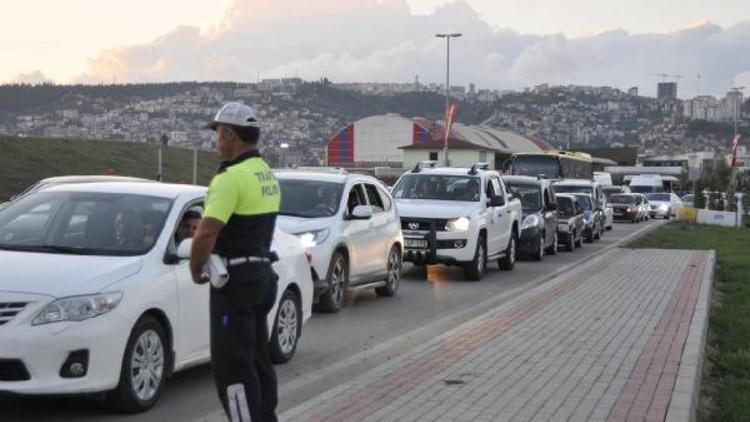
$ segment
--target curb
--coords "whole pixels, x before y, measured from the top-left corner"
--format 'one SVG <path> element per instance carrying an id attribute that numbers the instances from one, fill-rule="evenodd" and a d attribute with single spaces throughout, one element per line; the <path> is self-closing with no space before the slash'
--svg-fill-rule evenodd
<path id="1" fill-rule="evenodd" d="M 705 347 L 707 335 L 712 286 L 714 274 L 716 255 L 713 250 L 709 252 L 698 298 L 683 352 L 677 377 L 671 398 L 665 422 L 674 422 L 695 421 L 700 391 L 701 381 L 705 356 Z"/>

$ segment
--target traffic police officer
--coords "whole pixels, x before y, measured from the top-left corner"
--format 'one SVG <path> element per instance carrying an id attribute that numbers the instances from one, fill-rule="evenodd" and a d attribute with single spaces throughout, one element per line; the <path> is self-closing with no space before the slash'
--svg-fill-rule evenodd
<path id="1" fill-rule="evenodd" d="M 211 351 L 213 372 L 220 399 L 230 420 L 243 422 L 276 421 L 277 387 L 276 375 L 271 363 L 268 345 L 267 315 L 275 303 L 278 277 L 270 265 L 276 258 L 270 247 L 280 200 L 279 185 L 271 170 L 256 149 L 260 132 L 253 108 L 239 103 L 228 103 L 221 108 L 208 127 L 216 131 L 216 143 L 220 156 L 224 159 L 217 174 L 211 182 L 205 204 L 205 212 L 195 234 L 191 254 L 190 266 L 194 283 L 204 283 L 203 269 L 212 252 L 224 258 L 229 276 L 228 282 L 221 288 L 211 287 L 210 302 Z"/>

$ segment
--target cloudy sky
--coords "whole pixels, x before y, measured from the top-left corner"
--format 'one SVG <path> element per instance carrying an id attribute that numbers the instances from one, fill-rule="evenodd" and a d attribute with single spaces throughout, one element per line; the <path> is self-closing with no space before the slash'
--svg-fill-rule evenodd
<path id="1" fill-rule="evenodd" d="M 445 41 L 434 38 L 435 32 L 458 31 L 465 35 L 451 44 L 452 83 L 499 89 L 519 89 L 541 83 L 562 84 L 613 85 L 624 89 L 637 85 L 644 93 L 653 94 L 659 73 L 681 74 L 679 93 L 684 98 L 700 93 L 722 94 L 735 85 L 750 85 L 750 8 L 745 0 L 506 0 L 70 0 L 5 0 L 0 21 L 0 81 L 75 83 L 213 80 L 255 81 L 259 78 L 293 76 L 315 79 L 325 76 L 336 82 L 410 82 L 418 75 L 422 82 L 443 82 L 445 67 Z"/>

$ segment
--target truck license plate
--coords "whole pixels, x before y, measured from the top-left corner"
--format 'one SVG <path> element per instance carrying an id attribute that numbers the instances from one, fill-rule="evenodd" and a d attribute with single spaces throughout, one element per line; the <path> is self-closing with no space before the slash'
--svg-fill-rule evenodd
<path id="1" fill-rule="evenodd" d="M 428 241 L 425 239 L 410 239 L 406 238 L 405 241 L 406 248 L 421 249 L 426 249 L 428 246 Z"/>

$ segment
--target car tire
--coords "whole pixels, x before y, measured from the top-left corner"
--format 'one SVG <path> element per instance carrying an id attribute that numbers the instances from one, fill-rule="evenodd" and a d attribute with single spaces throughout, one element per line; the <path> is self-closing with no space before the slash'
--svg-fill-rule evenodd
<path id="1" fill-rule="evenodd" d="M 328 288 L 320 297 L 318 305 L 318 309 L 324 312 L 334 313 L 339 311 L 343 303 L 345 291 L 348 285 L 348 276 L 349 272 L 347 260 L 341 251 L 336 251 L 332 257 L 329 265 L 327 277 L 328 284 Z"/>
<path id="2" fill-rule="evenodd" d="M 108 402 L 114 408 L 125 413 L 139 413 L 149 410 L 158 401 L 168 374 L 170 350 L 165 329 L 160 322 L 150 316 L 143 316 L 136 323 L 129 337 L 122 360 L 119 383 L 115 390 L 108 393 Z"/>
<path id="3" fill-rule="evenodd" d="M 539 244 L 537 248 L 533 253 L 531 257 L 532 261 L 542 261 L 544 256 L 545 251 L 545 247 L 544 245 L 545 241 L 545 237 L 544 233 L 541 233 L 540 236 Z"/>
<path id="4" fill-rule="evenodd" d="M 286 363 L 294 356 L 301 333 L 302 323 L 302 309 L 299 297 L 294 291 L 287 289 L 280 299 L 273 327 L 270 344 L 270 353 L 271 361 L 276 364 Z"/>
<path id="5" fill-rule="evenodd" d="M 573 232 L 571 232 L 567 242 L 566 243 L 566 251 L 570 252 L 574 251 L 574 250 L 576 246 L 576 234 L 574 230 Z"/>
<path id="6" fill-rule="evenodd" d="M 510 239 L 505 251 L 505 255 L 498 260 L 498 265 L 500 270 L 507 271 L 512 271 L 515 265 L 517 256 L 517 235 L 516 231 L 513 231 Z"/>
<path id="7" fill-rule="evenodd" d="M 558 246 L 559 246 L 558 241 L 558 234 L 556 230 L 553 235 L 553 242 L 552 244 L 546 252 L 550 255 L 555 255 L 557 254 Z"/>
<path id="8" fill-rule="evenodd" d="M 480 234 L 477 243 L 473 260 L 464 264 L 464 274 L 466 279 L 472 281 L 480 281 L 486 269 L 487 257 L 485 234 Z"/>
<path id="9" fill-rule="evenodd" d="M 387 268 L 385 281 L 385 285 L 381 287 L 377 287 L 375 290 L 377 295 L 383 297 L 390 297 L 395 295 L 398 290 L 400 283 L 400 279 L 402 264 L 402 256 L 398 246 L 394 245 L 389 252 L 387 264 Z"/>

